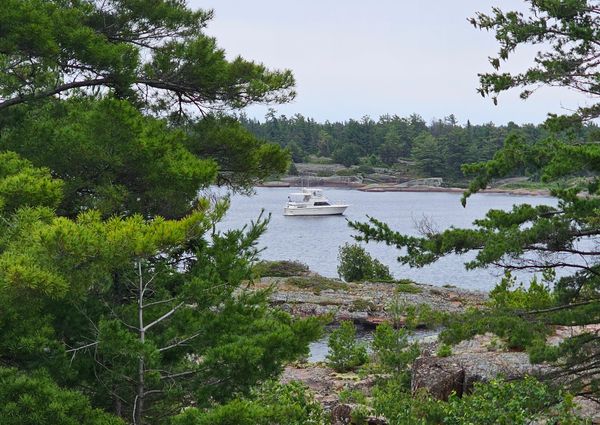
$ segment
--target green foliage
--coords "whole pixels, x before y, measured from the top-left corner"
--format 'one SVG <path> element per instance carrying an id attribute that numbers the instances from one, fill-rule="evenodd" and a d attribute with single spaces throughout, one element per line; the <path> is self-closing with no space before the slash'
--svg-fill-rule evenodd
<path id="1" fill-rule="evenodd" d="M 112 99 L 73 98 L 62 102 L 49 102 L 38 108 L 23 109 L 16 122 L 8 123 L 0 138 L 0 147 L 17 152 L 39 166 L 47 167 L 64 181 L 64 197 L 59 210 L 59 214 L 74 216 L 77 212 L 94 208 L 109 216 L 116 213 L 141 213 L 146 216 L 160 215 L 169 218 L 179 218 L 188 213 L 198 198 L 198 190 L 215 183 L 237 189 L 245 189 L 268 176 L 285 172 L 289 159 L 279 146 L 264 143 L 251 135 L 232 119 L 208 116 L 181 129 L 172 128 L 166 121 L 142 115 L 134 106 L 125 101 Z"/>
<path id="2" fill-rule="evenodd" d="M 345 145 L 341 147 L 333 152 L 332 158 L 336 163 L 341 164 L 347 167 L 358 164 L 360 157 L 360 149 L 355 145 L 349 144 L 351 145 Z"/>
<path id="3" fill-rule="evenodd" d="M 385 417 L 387 421 L 390 425 L 403 425 L 407 424 L 416 425 L 426 425 L 443 424 L 445 414 L 440 403 L 442 403 L 430 398 L 426 393 L 418 392 L 413 395 L 408 390 L 406 383 L 403 379 L 389 379 L 378 384 L 373 390 L 373 406 L 377 414 Z"/>
<path id="4" fill-rule="evenodd" d="M 399 295 L 403 291 L 399 291 L 390 301 L 386 306 L 386 310 L 390 315 L 392 319 L 392 323 L 395 328 L 404 327 L 410 330 L 413 330 L 418 327 L 435 328 L 447 323 L 450 317 L 447 313 L 437 310 L 432 309 L 428 304 L 407 304 Z"/>
<path id="5" fill-rule="evenodd" d="M 358 173 L 357 172 L 355 168 L 347 168 L 345 169 L 341 169 L 336 171 L 335 174 L 339 176 L 354 176 Z"/>
<path id="6" fill-rule="evenodd" d="M 290 164 L 287 173 L 291 176 L 298 176 L 299 174 L 299 172 L 294 162 L 290 162 Z"/>
<path id="7" fill-rule="evenodd" d="M 461 126 L 453 115 L 433 121 L 429 125 L 419 116 L 414 114 L 408 117 L 383 115 L 375 122 L 367 117 L 359 121 L 330 122 L 320 123 L 299 114 L 289 117 L 270 112 L 263 123 L 240 114 L 242 124 L 258 137 L 286 146 L 301 147 L 304 152 L 309 153 L 309 162 L 314 162 L 315 155 L 336 155 L 336 162 L 348 165 L 361 161 L 368 166 L 381 166 L 396 167 L 407 177 L 415 177 L 419 174 L 426 177 L 442 177 L 451 184 L 464 184 L 464 176 L 461 169 L 463 163 L 489 160 L 502 146 L 504 140 L 510 133 L 520 135 L 531 144 L 548 137 L 551 133 L 549 129 L 541 125 L 518 125 L 512 122 L 505 125 L 496 125 L 492 123 L 473 125 L 469 122 Z M 591 124 L 581 128 L 581 134 L 591 138 L 597 127 Z M 341 170 L 338 175 L 352 175 L 357 173 L 350 170 Z M 531 170 L 524 169 L 520 171 L 528 175 Z"/>
<path id="8" fill-rule="evenodd" d="M 368 408 L 362 405 L 358 405 L 351 412 L 351 425 L 368 425 L 367 420 L 370 412 Z"/>
<path id="9" fill-rule="evenodd" d="M 414 282 L 409 279 L 400 279 L 395 282 L 396 285 L 394 289 L 396 293 L 421 293 L 422 289 L 417 286 Z"/>
<path id="10" fill-rule="evenodd" d="M 61 388 L 45 373 L 38 371 L 27 374 L 19 372 L 14 369 L 0 368 L 0 417 L 3 425 L 29 425 L 50 424 L 73 425 L 123 425 L 125 422 L 100 410 L 91 407 L 88 399 L 82 394 L 78 392 Z"/>
<path id="11" fill-rule="evenodd" d="M 166 122 L 144 116 L 128 102 L 111 99 L 80 98 L 59 102 L 50 102 L 39 108 L 27 110 L 20 118 L 19 125 L 11 126 L 0 136 L 0 146 L 12 150 L 29 159 L 37 166 L 47 167 L 64 181 L 64 196 L 58 213 L 73 216 L 80 211 L 95 209 L 107 216 L 122 212 L 141 213 L 145 216 L 181 217 L 190 211 L 190 207 L 197 198 L 198 190 L 214 182 L 217 176 L 218 163 L 208 158 L 202 160 L 187 150 L 181 141 L 185 138 L 182 132 L 169 128 Z"/>
<path id="12" fill-rule="evenodd" d="M 522 380 L 507 382 L 496 380 L 486 383 L 476 383 L 473 392 L 460 398 L 453 395 L 447 402 L 432 399 L 425 393 L 418 392 L 413 396 L 392 380 L 383 385 L 379 385 L 374 391 L 374 405 L 377 412 L 385 417 L 390 425 L 416 424 L 421 425 L 456 425 L 471 424 L 476 425 L 499 424 L 525 424 L 539 421 L 550 424 L 585 424 L 584 420 L 578 418 L 573 412 L 572 396 L 563 391 L 546 385 L 529 376 Z"/>
<path id="13" fill-rule="evenodd" d="M 298 143 L 294 142 L 290 142 L 286 147 L 289 152 L 291 158 L 293 162 L 299 163 L 300 162 L 304 162 L 306 155 L 302 148 Z"/>
<path id="14" fill-rule="evenodd" d="M 334 290 L 343 290 L 348 288 L 347 284 L 339 280 L 327 278 L 319 275 L 314 275 L 310 276 L 295 276 L 289 278 L 285 281 L 289 284 L 300 288 L 314 291 L 315 293 L 319 293 L 320 291 L 329 289 Z"/>
<path id="15" fill-rule="evenodd" d="M 527 0 L 533 13 L 525 14 L 510 11 L 504 12 L 499 8 L 494 8 L 492 14 L 479 13 L 470 21 L 475 27 L 495 33 L 500 47 L 497 56 L 489 59 L 495 72 L 481 74 L 479 92 L 484 96 L 491 96 L 495 104 L 499 94 L 513 88 L 522 88 L 521 98 L 527 99 L 539 84 L 565 86 L 587 94 L 596 94 L 600 90 L 593 71 L 595 66 L 588 60 L 599 52 L 595 41 L 599 38 L 596 30 L 599 20 L 599 12 L 594 8 L 590 8 L 587 1 L 560 1 L 556 0 L 541 2 Z M 499 71 L 503 63 L 508 60 L 519 46 L 536 45 L 542 44 L 546 46 L 535 59 L 534 64 L 521 73 L 514 74 Z M 555 117 L 552 124 L 556 128 L 573 127 L 581 121 L 576 118 L 587 118 L 597 116 L 599 111 L 596 105 L 580 107 L 575 115 L 568 117 Z"/>
<path id="16" fill-rule="evenodd" d="M 418 136 L 413 142 L 412 157 L 417 163 L 421 171 L 426 175 L 434 177 L 438 177 L 444 174 L 444 154 L 437 139 L 430 134 L 425 133 Z"/>
<path id="17" fill-rule="evenodd" d="M 316 174 L 317 177 L 330 177 L 334 175 L 334 172 L 331 170 L 318 170 Z"/>
<path id="18" fill-rule="evenodd" d="M 377 326 L 374 335 L 372 346 L 374 356 L 377 367 L 382 373 L 394 373 L 397 377 L 401 376 L 410 383 L 409 366 L 420 354 L 420 349 L 416 343 L 409 343 L 408 338 L 409 334 L 407 329 L 395 329 L 388 324 L 382 324 Z"/>
<path id="19" fill-rule="evenodd" d="M 371 279 L 372 280 L 382 280 L 387 281 L 392 279 L 389 268 L 369 255 L 364 248 L 356 244 L 351 244 L 345 243 L 339 250 L 338 257 L 339 263 L 337 271 L 340 277 L 347 281 L 351 282 Z"/>
<path id="20" fill-rule="evenodd" d="M 284 385 L 270 381 L 246 399 L 236 399 L 226 404 L 214 407 L 208 411 L 204 411 L 194 408 L 187 409 L 172 420 L 171 425 L 273 425 L 278 424 L 301 425 L 327 425 L 329 421 L 323 409 L 306 387 L 299 383 L 293 382 Z"/>
<path id="21" fill-rule="evenodd" d="M 367 399 L 364 393 L 356 389 L 352 390 L 346 389 L 342 389 L 338 394 L 339 399 L 340 403 L 367 404 Z"/>
<path id="22" fill-rule="evenodd" d="M 534 310 L 548 308 L 554 305 L 556 301 L 555 296 L 549 286 L 553 276 L 548 276 L 548 271 L 543 283 L 538 283 L 537 277 L 533 277 L 526 288 L 521 284 L 516 288 L 514 288 L 516 280 L 508 271 L 499 284 L 498 283 L 490 293 L 491 301 L 494 306 L 501 309 L 524 310 Z"/>
<path id="23" fill-rule="evenodd" d="M 277 176 L 285 173 L 290 163 L 290 155 L 278 145 L 271 143 L 267 143 L 251 134 L 236 120 L 230 117 L 210 115 L 204 117 L 200 120 L 190 122 L 184 127 L 188 135 L 185 141 L 185 145 L 195 156 L 205 159 L 211 159 L 218 164 L 218 172 L 216 183 L 236 190 L 249 191 L 259 182 L 269 177 Z"/>
<path id="24" fill-rule="evenodd" d="M 210 400 L 223 403 L 237 394 L 248 393 L 256 383 L 280 374 L 284 363 L 307 355 L 308 342 L 320 336 L 320 324 L 315 320 L 299 321 L 282 312 L 268 309 L 265 293 L 252 293 L 238 289 L 241 283 L 251 277 L 251 268 L 257 256 L 256 240 L 265 229 L 266 221 L 259 221 L 244 231 L 231 231 L 223 234 L 207 232 L 223 214 L 225 205 L 218 205 L 212 210 L 204 209 L 178 221 L 158 219 L 148 221 L 139 216 L 102 220 L 98 212 L 81 213 L 76 221 L 55 217 L 46 210 L 21 210 L 6 227 L 12 231 L 4 234 L 0 263 L 0 300 L 8 307 L 0 312 L 0 359 L 23 368 L 47 367 L 58 381 L 76 388 L 86 388 L 95 405 L 111 410 L 115 397 L 124 402 L 116 413 L 130 418 L 132 414 L 149 419 L 162 415 L 164 409 L 179 409 L 192 399 L 197 406 L 208 406 Z M 135 399 L 143 401 L 144 410 L 129 412 Z M 161 398 L 145 397 L 144 393 L 159 393 Z M 103 365 L 99 371 L 93 365 Z"/>
<path id="25" fill-rule="evenodd" d="M 287 101 L 294 97 L 294 80 L 290 71 L 268 71 L 264 66 L 238 57 L 229 62 L 215 40 L 202 32 L 212 16 L 212 12 L 193 11 L 187 7 L 185 2 L 158 0 L 150 8 L 137 1 L 111 0 L 107 3 L 99 1 L 80 2 L 68 5 L 59 1 L 21 0 L 2 1 L 0 8 L 0 27 L 3 31 L 0 61 L 3 71 L 0 75 L 1 109 L 59 94 L 71 94 L 77 89 L 88 92 L 101 87 L 116 97 L 123 98 L 147 108 L 182 113 L 186 105 L 200 106 L 204 108 L 243 107 L 254 102 Z"/>
<path id="26" fill-rule="evenodd" d="M 270 71 L 264 66 L 238 57 L 230 61 L 203 30 L 213 13 L 188 9 L 185 1 L 156 0 L 151 3 L 135 0 L 80 1 L 38 0 L 8 0 L 0 3 L 0 330 L 0 364 L 17 368 L 3 375 L 2 407 L 20 415 L 21 423 L 121 423 L 93 409 L 98 408 L 138 425 L 163 423 L 192 405 L 201 410 L 250 394 L 257 384 L 276 377 L 286 363 L 308 354 L 308 343 L 322 333 L 318 320 L 298 320 L 268 306 L 266 291 L 251 291 L 241 284 L 250 280 L 258 256 L 257 239 L 265 231 L 267 220 L 259 219 L 243 229 L 221 233 L 214 230 L 227 209 L 227 201 L 211 203 L 199 197 L 199 190 L 217 184 L 248 192 L 257 181 L 286 171 L 290 157 L 282 147 L 257 139 L 232 118 L 211 112 L 243 107 L 254 102 L 284 102 L 293 98 L 293 77 L 289 71 Z M 200 109 L 202 120 L 188 115 Z"/>
<path id="27" fill-rule="evenodd" d="M 583 420 L 577 418 L 572 411 L 573 407 L 572 397 L 560 390 L 548 386 L 530 377 L 526 377 L 522 380 L 510 382 L 494 381 L 487 383 L 476 383 L 473 393 L 462 398 L 451 397 L 448 402 L 443 408 L 446 416 L 443 423 L 448 425 L 504 423 L 509 424 L 528 423 L 535 419 L 544 420 L 551 424 L 584 424 Z"/>
<path id="28" fill-rule="evenodd" d="M 351 306 L 349 310 L 352 311 L 366 311 L 370 312 L 378 310 L 377 309 L 377 305 L 372 301 L 368 299 L 364 299 L 361 298 L 353 300 Z"/>
<path id="29" fill-rule="evenodd" d="M 308 266 L 302 263 L 295 261 L 261 261 L 255 264 L 253 268 L 254 274 L 257 277 L 289 277 L 302 275 L 306 274 L 309 270 Z"/>
<path id="30" fill-rule="evenodd" d="M 339 327 L 331 333 L 328 344 L 329 348 L 329 352 L 327 356 L 327 362 L 332 368 L 339 372 L 343 372 L 355 369 L 355 368 L 364 364 L 368 359 L 366 346 L 356 340 L 356 329 L 354 325 L 351 321 L 342 321 Z"/>
<path id="31" fill-rule="evenodd" d="M 53 0 L 9 0 L 0 5 L 0 26 L 3 30 L 0 60 L 0 91 L 2 95 L 0 123 L 0 150 L 11 150 L 30 160 L 34 166 L 47 168 L 53 176 L 63 180 L 64 195 L 58 209 L 60 215 L 75 217 L 79 211 L 97 209 L 105 216 L 140 213 L 148 217 L 180 218 L 190 212 L 198 199 L 198 191 L 215 183 L 248 192 L 260 180 L 286 172 L 289 155 L 277 145 L 257 139 L 232 118 L 209 114 L 212 109 L 235 108 L 259 101 L 287 101 L 293 97 L 293 77 L 289 71 L 268 71 L 264 66 L 238 58 L 228 62 L 214 40 L 202 33 L 213 12 L 193 11 L 183 2 L 156 0 L 150 12 L 135 1 L 91 1 L 69 5 Z M 11 177 L 12 186 L 30 187 L 32 179 L 42 175 Z M 194 110 L 186 105 L 202 108 L 202 119 L 190 118 L 186 113 Z"/>
<path id="32" fill-rule="evenodd" d="M 446 344 L 441 344 L 438 348 L 436 355 L 439 357 L 448 357 L 452 355 L 452 349 L 450 345 Z"/>
<path id="33" fill-rule="evenodd" d="M 443 342 L 451 345 L 471 338 L 476 335 L 481 335 L 489 332 L 507 340 L 508 348 L 515 349 L 526 349 L 540 339 L 544 340 L 550 331 L 543 322 L 536 320 L 531 320 L 515 314 L 511 311 L 485 311 L 472 310 L 460 315 L 448 318 L 447 327 L 441 332 L 440 338 Z"/>
<path id="34" fill-rule="evenodd" d="M 5 152 L 0 154 L 0 211 L 4 214 L 10 214 L 15 212 L 18 208 L 30 206 L 31 207 L 41 207 L 56 208 L 62 199 L 63 193 L 63 182 L 52 177 L 48 169 L 33 167 L 30 161 L 22 158 L 14 152 Z"/>
<path id="35" fill-rule="evenodd" d="M 500 266 L 507 270 L 550 271 L 541 282 L 535 279 L 526 287 L 517 285 L 508 275 L 492 293 L 492 309 L 483 313 L 468 313 L 444 331 L 443 338 L 450 342 L 466 338 L 478 333 L 492 332 L 506 340 L 509 348 L 526 348 L 534 361 L 559 359 L 567 372 L 566 382 L 577 392 L 585 385 L 571 369 L 592 374 L 599 353 L 595 335 L 586 334 L 568 339 L 557 348 L 545 346 L 550 325 L 573 325 L 596 324 L 600 321 L 599 299 L 600 278 L 596 246 L 600 235 L 599 199 L 600 146 L 597 142 L 597 124 L 583 122 L 600 116 L 600 107 L 593 103 L 568 116 L 550 115 L 541 138 L 522 131 L 509 132 L 501 149 L 487 161 L 463 165 L 463 171 L 473 179 L 462 200 L 464 206 L 470 195 L 485 188 L 497 178 L 529 174 L 545 184 L 558 180 L 550 193 L 558 199 L 555 206 L 516 205 L 509 211 L 490 211 L 470 229 L 452 228 L 418 237 L 400 234 L 374 218 L 368 223 L 350 223 L 359 233 L 358 240 L 383 242 L 403 250 L 401 261 L 412 266 L 429 264 L 448 254 L 463 254 L 475 250 L 475 258 L 466 264 L 466 268 Z M 587 95 L 600 93 L 595 63 L 589 61 L 598 54 L 599 11 L 584 1 L 527 1 L 529 7 L 526 13 L 493 9 L 491 14 L 480 13 L 471 21 L 476 27 L 494 32 L 500 47 L 498 55 L 490 60 L 495 72 L 481 74 L 479 92 L 497 101 L 498 94 L 513 88 L 522 88 L 521 97 L 526 98 L 542 84 L 571 87 Z M 499 70 L 516 49 L 529 45 L 542 46 L 524 72 L 512 74 Z M 592 377 L 591 392 L 598 393 L 598 380 Z M 551 273 L 560 269 L 562 276 L 556 280 Z M 580 180 L 580 184 L 564 184 L 571 180 Z"/>
<path id="36" fill-rule="evenodd" d="M 355 171 L 360 174 L 371 174 L 375 172 L 374 168 L 370 165 L 362 164 L 355 168 Z"/>

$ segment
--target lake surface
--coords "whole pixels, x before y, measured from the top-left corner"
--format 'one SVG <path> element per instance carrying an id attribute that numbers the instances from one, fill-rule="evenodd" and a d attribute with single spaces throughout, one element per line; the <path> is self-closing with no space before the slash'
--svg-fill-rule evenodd
<path id="1" fill-rule="evenodd" d="M 460 227 L 471 227 L 473 220 L 483 217 L 489 209 L 510 210 L 514 204 L 528 203 L 534 205 L 544 204 L 555 205 L 557 201 L 552 197 L 534 196 L 518 196 L 502 194 L 478 194 L 470 197 L 465 209 L 460 203 L 461 193 L 425 192 L 361 192 L 356 190 L 325 188 L 325 195 L 332 201 L 341 201 L 351 204 L 344 216 L 306 217 L 293 217 L 283 216 L 283 208 L 289 192 L 296 191 L 292 188 L 257 188 L 254 197 L 236 195 L 232 197 L 230 210 L 219 226 L 220 230 L 239 228 L 258 217 L 262 209 L 272 215 L 267 231 L 262 237 L 259 245 L 265 248 L 261 256 L 267 260 L 295 260 L 307 264 L 312 270 L 329 277 L 337 277 L 338 248 L 346 242 L 354 242 L 352 236 L 354 231 L 347 224 L 347 219 L 365 221 L 371 216 L 389 224 L 391 228 L 411 235 L 419 235 L 416 224 L 424 218 L 435 224 L 436 229 L 442 230 L 451 226 Z M 475 255 L 456 256 L 452 255 L 441 259 L 432 265 L 417 269 L 402 265 L 396 259 L 400 251 L 382 244 L 368 243 L 364 246 L 371 254 L 389 267 L 395 278 L 408 278 L 417 282 L 438 285 L 450 284 L 469 289 L 490 290 L 500 279 L 503 271 L 495 268 L 466 271 L 463 263 Z"/>

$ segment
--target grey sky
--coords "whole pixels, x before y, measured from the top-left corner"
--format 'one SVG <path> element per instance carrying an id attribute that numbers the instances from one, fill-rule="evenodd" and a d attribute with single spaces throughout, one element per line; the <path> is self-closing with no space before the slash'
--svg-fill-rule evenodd
<path id="1" fill-rule="evenodd" d="M 524 2 L 515 0 L 410 0 L 376 0 L 369 2 L 354 0 L 286 0 L 189 0 L 193 8 L 213 8 L 216 16 L 206 32 L 215 36 L 230 57 L 238 55 L 264 63 L 271 68 L 289 68 L 296 76 L 298 97 L 290 104 L 273 106 L 277 111 L 289 116 L 298 113 L 323 121 L 341 121 L 366 115 L 376 118 L 383 114 L 409 115 L 416 112 L 428 120 L 454 114 L 462 124 L 469 118 L 473 123 L 542 122 L 548 112 L 565 112 L 587 102 L 583 95 L 562 89 L 546 88 L 538 91 L 527 101 L 519 100 L 517 92 L 501 95 L 498 107 L 476 93 L 478 82 L 477 73 L 491 70 L 487 57 L 496 54 L 497 46 L 492 34 L 476 30 L 465 20 L 477 11 L 490 11 L 492 6 L 498 5 L 505 9 L 523 7 Z M 529 63 L 532 51 L 522 51 L 510 64 L 510 70 L 521 69 Z M 253 106 L 246 111 L 249 115 L 262 119 L 269 107 Z"/>

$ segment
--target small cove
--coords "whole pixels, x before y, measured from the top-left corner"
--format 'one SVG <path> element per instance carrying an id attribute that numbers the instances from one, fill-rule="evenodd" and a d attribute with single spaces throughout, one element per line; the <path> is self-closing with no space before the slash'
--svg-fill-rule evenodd
<path id="1" fill-rule="evenodd" d="M 307 264 L 313 271 L 328 277 L 337 277 L 338 250 L 341 245 L 353 242 L 353 230 L 347 225 L 347 220 L 367 221 L 369 215 L 389 224 L 391 228 L 410 235 L 418 235 L 417 222 L 426 218 L 438 231 L 451 227 L 471 227 L 474 220 L 483 217 L 489 209 L 510 210 L 514 204 L 528 203 L 534 205 L 546 204 L 555 205 L 557 199 L 544 196 L 521 196 L 505 194 L 478 194 L 471 197 L 464 209 L 460 202 L 461 193 L 431 192 L 388 192 L 376 193 L 345 189 L 325 188 L 325 195 L 333 201 L 343 201 L 350 204 L 345 216 L 313 217 L 283 217 L 283 207 L 288 195 L 294 188 L 257 188 L 254 196 L 234 195 L 231 199 L 231 208 L 217 228 L 221 230 L 241 228 L 257 218 L 262 210 L 272 215 L 267 231 L 260 239 L 259 246 L 264 249 L 260 256 L 267 260 L 295 260 Z M 393 247 L 371 243 L 364 246 L 370 253 L 388 266 L 397 279 L 408 278 L 420 283 L 426 283 L 440 286 L 450 284 L 464 289 L 489 291 L 501 278 L 502 270 L 494 268 L 471 270 L 465 270 L 464 263 L 474 257 L 473 253 L 461 256 L 450 255 L 429 266 L 416 269 L 397 262 L 398 251 Z M 522 280 L 528 280 L 532 275 L 520 274 Z"/>

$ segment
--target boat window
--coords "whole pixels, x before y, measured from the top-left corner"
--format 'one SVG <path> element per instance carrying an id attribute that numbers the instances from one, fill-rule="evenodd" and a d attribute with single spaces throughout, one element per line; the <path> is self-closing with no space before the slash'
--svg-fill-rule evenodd
<path id="1" fill-rule="evenodd" d="M 315 202 L 314 205 L 317 206 L 326 206 L 331 205 L 327 202 Z"/>

